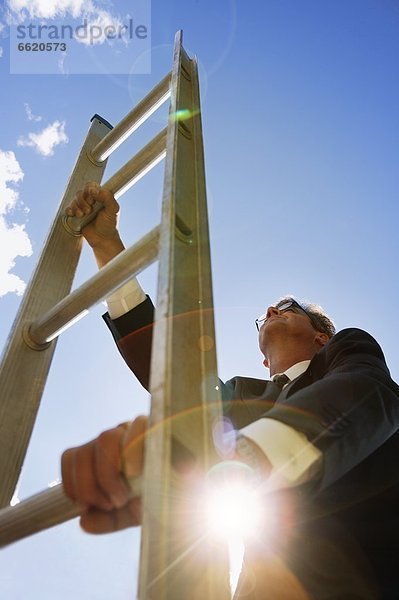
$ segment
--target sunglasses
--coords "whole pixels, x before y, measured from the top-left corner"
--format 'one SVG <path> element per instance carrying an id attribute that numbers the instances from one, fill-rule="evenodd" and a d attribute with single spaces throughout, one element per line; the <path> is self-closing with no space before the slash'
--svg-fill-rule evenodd
<path id="1" fill-rule="evenodd" d="M 318 330 L 317 325 L 312 317 L 298 302 L 294 300 L 290 300 L 283 303 L 279 306 L 275 307 L 281 312 L 291 311 L 300 314 L 305 314 L 310 320 L 314 328 Z M 267 313 L 266 313 L 255 320 L 256 327 L 259 333 L 260 328 L 267 318 Z"/>

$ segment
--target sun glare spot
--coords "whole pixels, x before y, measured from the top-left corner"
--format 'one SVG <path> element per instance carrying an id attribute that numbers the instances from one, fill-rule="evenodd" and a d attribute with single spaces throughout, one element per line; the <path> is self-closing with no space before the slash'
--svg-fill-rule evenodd
<path id="1" fill-rule="evenodd" d="M 228 549 L 230 569 L 230 584 L 232 596 L 236 588 L 242 565 L 245 544 L 255 538 L 261 527 L 263 511 L 261 505 L 259 487 L 254 482 L 252 471 L 247 465 L 234 461 L 223 461 L 209 471 L 204 503 L 206 527 L 208 535 L 226 543 Z"/>
<path id="2" fill-rule="evenodd" d="M 220 486 L 216 486 L 207 493 L 206 507 L 207 523 L 210 534 L 219 537 L 223 537 L 228 540 L 234 537 L 245 539 L 254 535 L 259 527 L 261 514 L 258 496 L 256 489 L 244 482 L 223 482 Z"/>

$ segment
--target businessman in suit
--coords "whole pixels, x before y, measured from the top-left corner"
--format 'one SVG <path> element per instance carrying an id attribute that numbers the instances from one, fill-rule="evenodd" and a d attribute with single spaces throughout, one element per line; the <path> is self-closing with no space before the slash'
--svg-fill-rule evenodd
<path id="1" fill-rule="evenodd" d="M 237 598 L 316 599 L 375 599 L 392 600 L 398 597 L 399 585 L 398 501 L 399 477 L 398 456 L 399 388 L 391 379 L 380 347 L 370 335 L 360 329 L 347 329 L 335 334 L 333 322 L 316 306 L 300 304 L 288 296 L 269 308 L 258 322 L 260 348 L 273 381 L 236 377 L 221 386 L 225 412 L 238 432 L 235 458 L 248 463 L 265 484 L 268 494 L 279 501 L 281 523 L 280 534 L 266 544 L 262 537 L 248 549 L 245 567 L 238 587 Z M 119 447 L 122 440 L 133 440 L 136 450 L 133 454 L 131 474 L 140 473 L 146 419 L 142 417 L 135 420 L 126 434 L 124 426 L 115 428 L 84 446 L 68 450 L 63 457 L 63 476 L 66 493 L 89 508 L 82 519 L 82 526 L 92 532 L 109 531 L 140 523 L 140 505 L 137 499 L 129 500 L 126 486 L 120 472 Z M 148 384 L 153 306 L 138 284 L 134 281 L 109 299 L 109 314 L 105 318 L 124 358 L 146 388 Z M 100 267 L 123 249 L 116 227 L 117 205 L 111 193 L 89 184 L 76 198 L 67 214 L 88 214 L 96 197 L 103 201 L 104 209 L 84 232 Z"/>

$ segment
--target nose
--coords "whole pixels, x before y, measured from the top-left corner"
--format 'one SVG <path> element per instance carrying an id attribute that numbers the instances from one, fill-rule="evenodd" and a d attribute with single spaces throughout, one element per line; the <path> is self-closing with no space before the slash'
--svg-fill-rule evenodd
<path id="1" fill-rule="evenodd" d="M 279 310 L 279 309 L 273 306 L 269 306 L 267 310 L 266 317 L 266 321 L 270 316 L 274 315 L 278 315 L 280 311 Z"/>

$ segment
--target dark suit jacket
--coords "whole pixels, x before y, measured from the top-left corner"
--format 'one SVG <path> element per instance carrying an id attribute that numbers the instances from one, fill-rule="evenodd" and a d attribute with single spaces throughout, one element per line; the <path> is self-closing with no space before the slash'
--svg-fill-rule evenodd
<path id="1" fill-rule="evenodd" d="M 359 329 L 345 329 L 337 334 L 314 357 L 305 373 L 290 384 L 277 396 L 275 388 L 264 380 L 236 377 L 221 385 L 225 414 L 229 416 L 237 429 L 263 416 L 278 420 L 303 433 L 323 454 L 322 474 L 316 480 L 280 494 L 281 506 L 286 506 L 286 495 L 290 495 L 291 511 L 296 514 L 284 539 L 274 540 L 273 552 L 283 557 L 284 562 L 314 600 L 399 599 L 399 431 L 399 388 L 391 378 L 380 346 L 369 334 Z M 148 388 L 153 312 L 152 301 L 148 300 L 113 322 L 106 314 L 105 319 L 126 362 L 144 386 Z M 254 559 L 265 560 L 270 551 L 261 544 Z M 253 595 L 245 593 L 247 598 L 267 598 L 255 588 Z"/>

